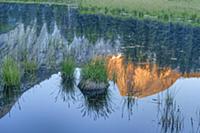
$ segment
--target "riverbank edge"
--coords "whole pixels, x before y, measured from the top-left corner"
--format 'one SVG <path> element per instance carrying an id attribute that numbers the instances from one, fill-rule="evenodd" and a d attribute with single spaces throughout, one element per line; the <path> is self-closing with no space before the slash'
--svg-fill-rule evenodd
<path id="1" fill-rule="evenodd" d="M 82 4 L 80 3 L 75 3 L 77 4 L 72 3 L 62 2 L 40 2 L 30 1 L 26 2 L 22 1 L 8 1 L 0 0 L 0 4 L 31 4 L 46 5 L 53 6 L 51 5 L 61 6 L 65 6 L 76 5 L 79 9 L 80 14 L 95 15 L 103 15 L 116 18 L 123 19 L 131 19 L 148 20 L 161 22 L 166 24 L 170 23 L 177 24 L 185 25 L 187 26 L 200 27 L 200 23 L 197 23 L 189 22 L 189 20 L 185 21 L 179 21 L 174 18 L 171 21 L 158 18 L 157 18 L 154 16 L 153 16 L 146 14 L 145 13 L 143 17 L 139 17 L 132 14 L 128 12 L 127 15 L 122 14 L 119 14 L 105 13 L 105 11 L 101 10 L 101 9 L 93 11 L 93 9 L 96 7 L 90 7 L 82 6 Z"/>

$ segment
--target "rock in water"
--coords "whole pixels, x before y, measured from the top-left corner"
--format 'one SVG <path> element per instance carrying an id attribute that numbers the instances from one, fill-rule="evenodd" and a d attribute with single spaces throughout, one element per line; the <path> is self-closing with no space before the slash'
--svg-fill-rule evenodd
<path id="1" fill-rule="evenodd" d="M 98 82 L 90 80 L 81 80 L 79 84 L 78 85 L 78 86 L 83 94 L 93 96 L 91 95 L 96 95 L 103 94 L 109 86 L 109 84 L 104 82 Z"/>

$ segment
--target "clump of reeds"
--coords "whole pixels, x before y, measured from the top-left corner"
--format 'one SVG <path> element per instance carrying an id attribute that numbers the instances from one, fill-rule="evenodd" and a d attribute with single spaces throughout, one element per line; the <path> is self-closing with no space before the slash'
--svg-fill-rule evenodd
<path id="1" fill-rule="evenodd" d="M 25 60 L 23 63 L 24 72 L 27 73 L 34 73 L 37 69 L 37 65 L 35 61 L 31 61 Z"/>
<path id="2" fill-rule="evenodd" d="M 19 66 L 18 65 L 13 58 L 9 57 L 6 57 L 3 62 L 2 67 L 2 80 L 4 87 L 10 88 L 15 87 L 19 87 L 21 78 Z"/>
<path id="3" fill-rule="evenodd" d="M 83 80 L 89 80 L 94 81 L 99 83 L 100 82 L 107 82 L 107 75 L 106 64 L 105 60 L 101 59 L 94 59 L 96 60 L 92 60 L 87 64 L 83 67 L 82 72 L 82 76 Z"/>
<path id="4" fill-rule="evenodd" d="M 65 59 L 64 60 L 61 65 L 61 71 L 63 79 L 66 80 L 74 79 L 74 73 L 76 65 L 75 60 L 73 58 L 69 57 Z"/>

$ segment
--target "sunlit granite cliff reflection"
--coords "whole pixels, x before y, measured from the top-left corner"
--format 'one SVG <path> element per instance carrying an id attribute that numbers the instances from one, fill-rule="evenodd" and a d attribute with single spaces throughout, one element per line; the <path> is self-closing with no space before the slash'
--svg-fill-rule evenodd
<path id="1" fill-rule="evenodd" d="M 107 68 L 109 76 L 109 79 L 116 81 L 116 83 L 119 89 L 122 96 L 133 96 L 141 98 L 144 97 L 155 94 L 159 92 L 169 88 L 172 84 L 176 82 L 176 80 L 182 77 L 188 78 L 195 77 L 200 77 L 200 73 L 185 73 L 183 74 L 169 67 L 159 67 L 157 64 L 145 63 L 140 64 L 134 63 L 130 61 L 126 61 L 124 57 L 120 55 L 116 55 L 118 56 L 114 56 L 108 57 L 107 62 Z"/>

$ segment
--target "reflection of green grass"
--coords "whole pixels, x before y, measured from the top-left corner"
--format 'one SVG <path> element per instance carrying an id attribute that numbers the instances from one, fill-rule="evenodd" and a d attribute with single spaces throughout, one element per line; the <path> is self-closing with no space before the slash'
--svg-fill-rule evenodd
<path id="1" fill-rule="evenodd" d="M 63 101 L 68 102 L 69 106 L 70 104 L 69 100 L 70 102 L 70 100 L 75 101 L 76 100 L 75 91 L 75 80 L 74 79 L 68 80 L 63 79 L 61 85 L 62 83 L 62 87 L 60 89 L 60 94 L 63 100 Z"/>
<path id="2" fill-rule="evenodd" d="M 2 71 L 2 77 L 3 83 L 5 87 L 16 87 L 20 85 L 20 70 L 16 62 L 10 57 L 6 57 L 4 61 L 3 60 Z"/>
<path id="3" fill-rule="evenodd" d="M 101 59 L 97 59 L 93 61 L 92 61 L 84 66 L 82 70 L 82 75 L 84 80 L 91 80 L 97 82 L 107 82 L 107 73 L 105 63 L 105 61 Z"/>
<path id="4" fill-rule="evenodd" d="M 73 79 L 74 76 L 75 66 L 76 68 L 75 63 L 74 59 L 70 58 L 66 58 L 62 63 L 61 67 L 62 77 L 65 79 Z"/>
<path id="5" fill-rule="evenodd" d="M 109 116 L 114 110 L 112 106 L 111 92 L 107 89 L 106 90 L 103 94 L 99 95 L 90 96 L 88 95 L 84 95 L 84 101 L 83 105 L 81 105 L 82 112 L 83 117 L 88 116 L 94 119 L 95 120 L 100 119 L 98 118 L 102 118 L 107 119 Z"/>

